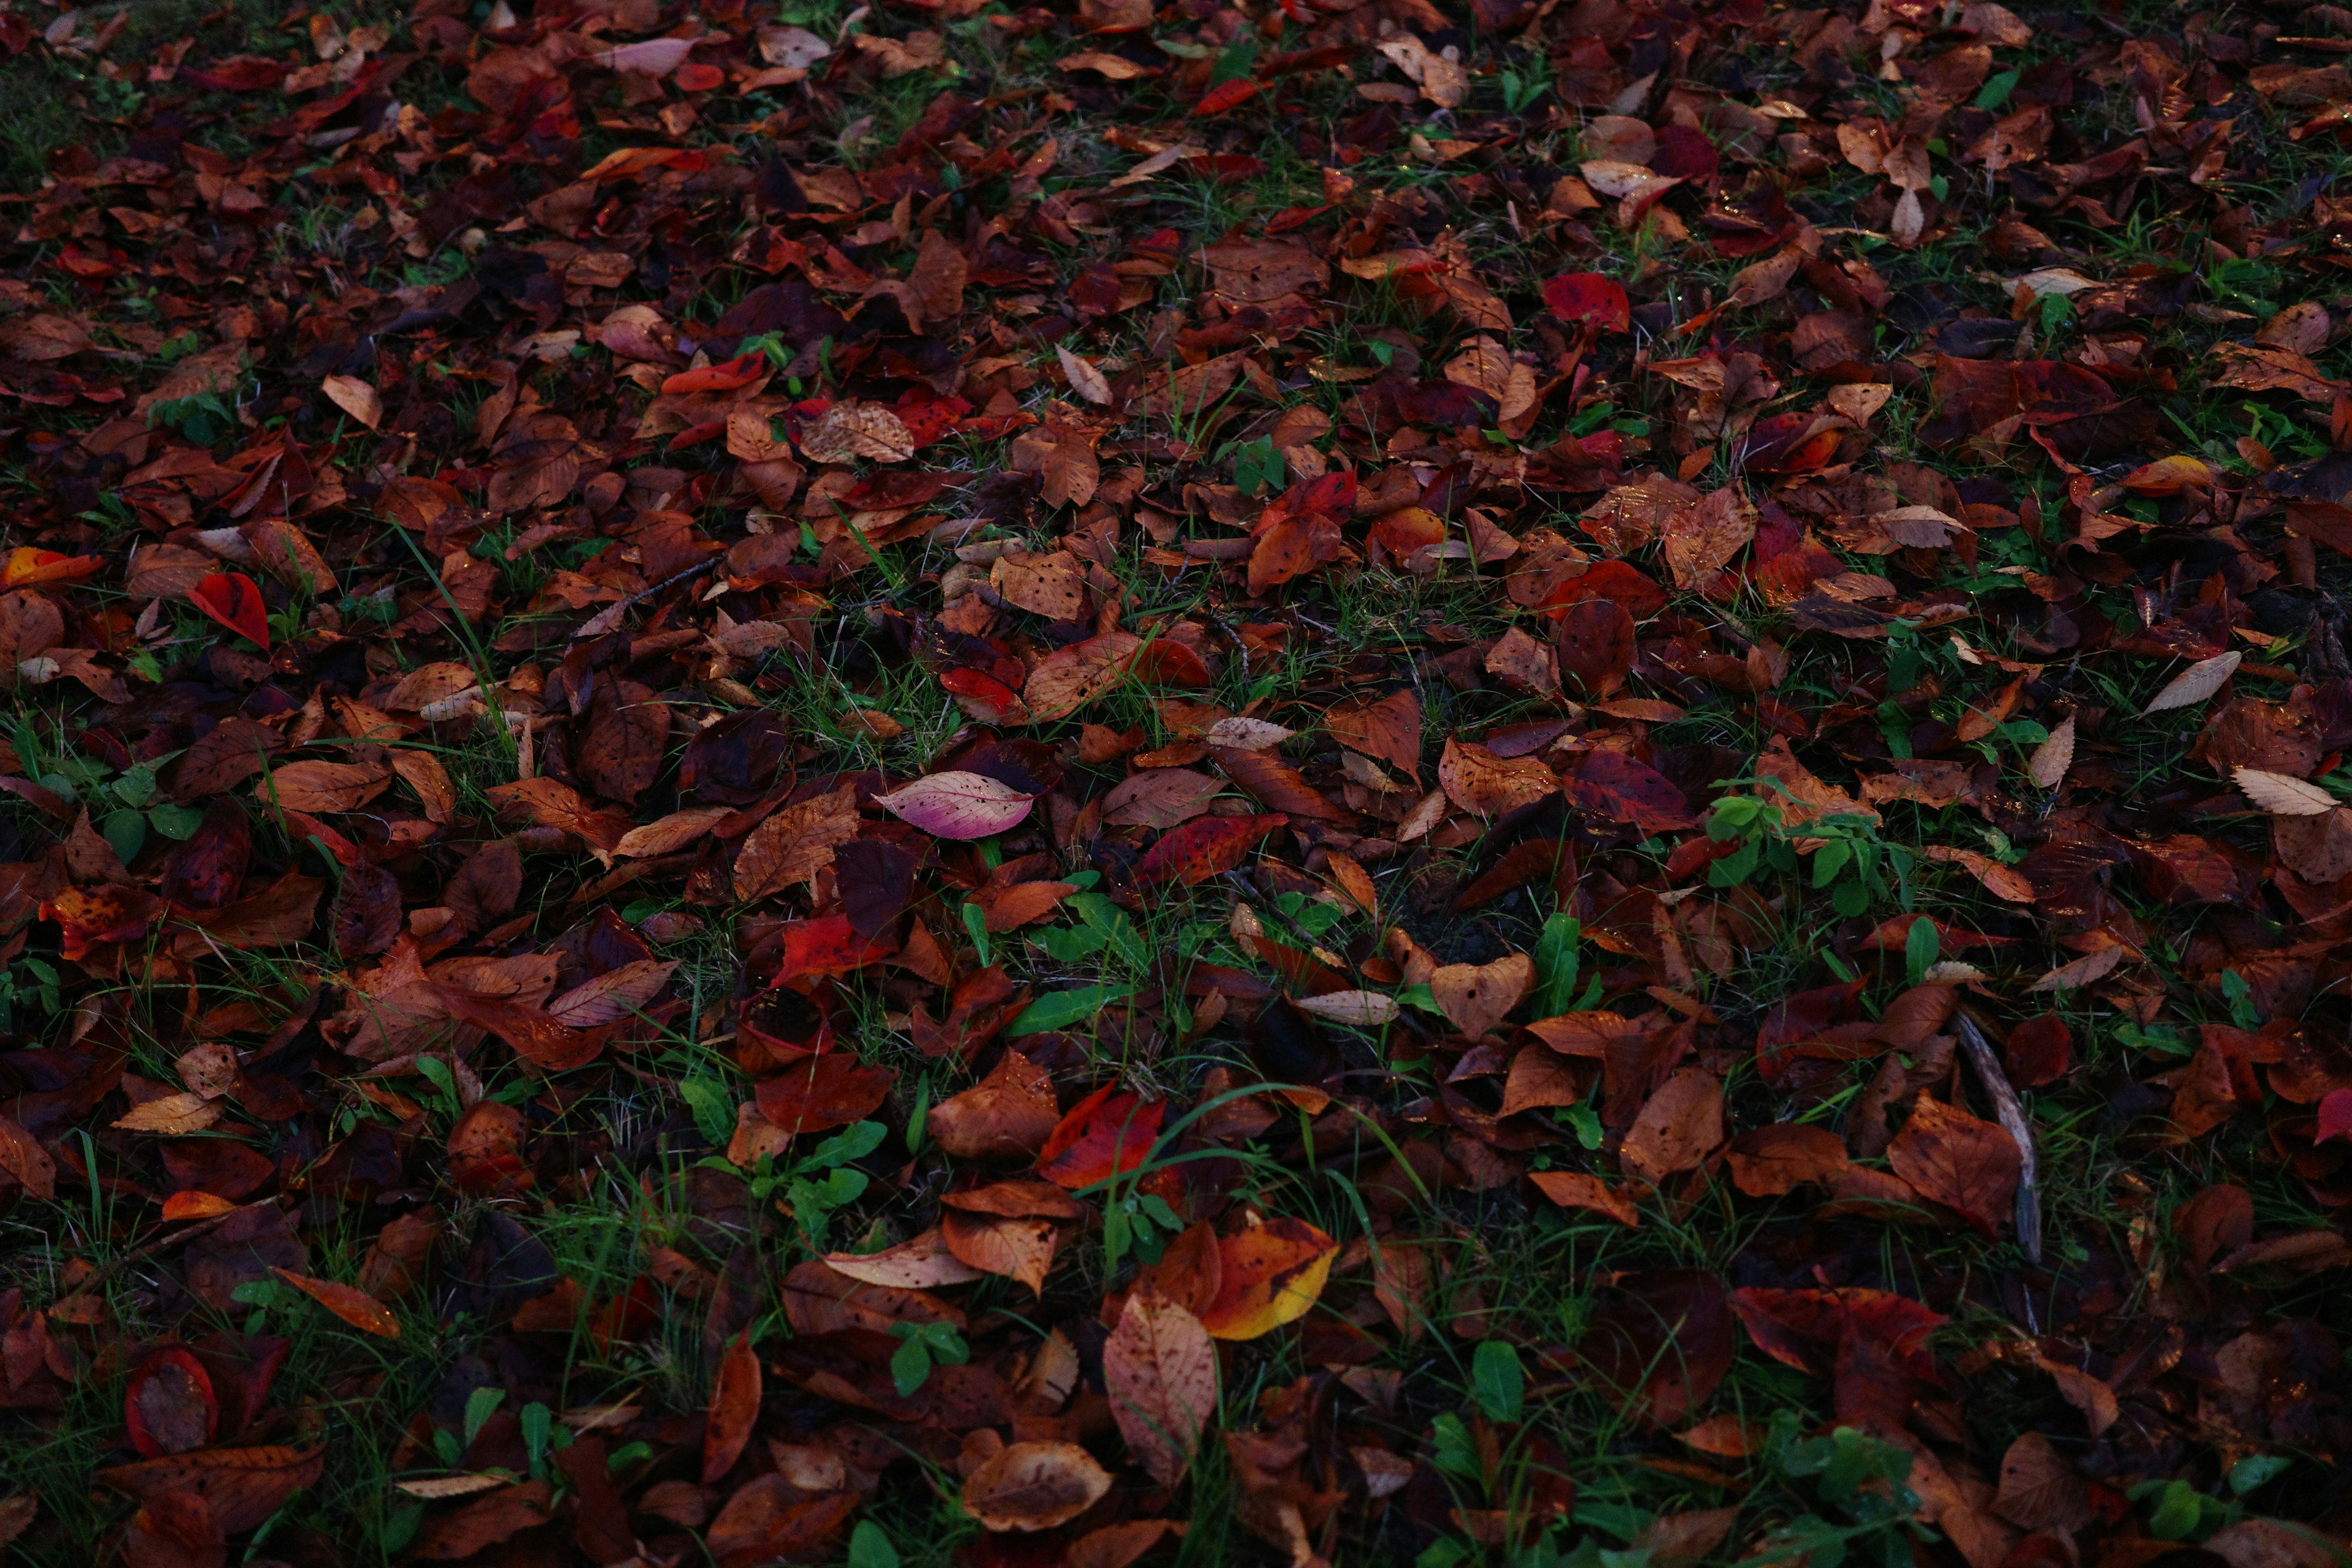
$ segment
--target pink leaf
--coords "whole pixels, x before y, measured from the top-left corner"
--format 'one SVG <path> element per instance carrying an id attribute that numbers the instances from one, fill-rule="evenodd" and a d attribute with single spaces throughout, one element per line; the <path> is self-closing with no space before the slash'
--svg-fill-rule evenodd
<path id="1" fill-rule="evenodd" d="M 2335 1139 L 2352 1139 L 2352 1089 L 2336 1089 L 2328 1093 L 2320 1100 L 2317 1113 L 2317 1130 L 2314 1138 L 2315 1144 Z"/>
<path id="2" fill-rule="evenodd" d="M 975 839 L 1008 830 L 1027 817 L 1034 799 L 1000 780 L 971 772 L 949 771 L 917 779 L 890 795 L 874 797 L 876 805 L 934 837 L 957 840 Z"/>
<path id="3" fill-rule="evenodd" d="M 600 52 L 593 58 L 595 64 L 607 69 L 635 72 L 656 77 L 667 75 L 684 61 L 693 47 L 693 40 L 675 37 L 661 37 L 623 45 Z"/>

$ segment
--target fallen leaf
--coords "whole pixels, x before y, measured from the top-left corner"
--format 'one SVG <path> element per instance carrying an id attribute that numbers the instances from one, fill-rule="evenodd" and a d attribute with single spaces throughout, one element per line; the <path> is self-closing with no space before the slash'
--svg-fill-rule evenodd
<path id="1" fill-rule="evenodd" d="M 887 795 L 874 796 L 874 804 L 934 837 L 956 840 L 974 839 L 1007 831 L 1027 818 L 1035 798 L 996 778 L 974 773 L 949 771 L 918 779 Z"/>
<path id="2" fill-rule="evenodd" d="M 1109 1489 L 1113 1479 L 1082 1447 L 1067 1441 L 1012 1443 L 974 1469 L 966 1479 L 961 1498 L 964 1511 L 992 1531 L 1034 1532 L 1056 1528 L 1086 1511 Z"/>
<path id="3" fill-rule="evenodd" d="M 1336 1257 L 1337 1242 L 1309 1224 L 1285 1216 L 1255 1223 L 1219 1239 L 1220 1281 L 1217 1296 L 1200 1315 L 1202 1325 L 1213 1338 L 1233 1341 L 1255 1340 L 1306 1314 L 1321 1295 Z"/>
<path id="4" fill-rule="evenodd" d="M 1174 1486 L 1188 1467 L 1217 1405 L 1217 1359 L 1211 1338 L 1198 1319 L 1182 1306 L 1143 1289 L 1133 1289 L 1102 1352 L 1105 1385 L 1118 1427 L 1139 1462 L 1162 1486 Z"/>

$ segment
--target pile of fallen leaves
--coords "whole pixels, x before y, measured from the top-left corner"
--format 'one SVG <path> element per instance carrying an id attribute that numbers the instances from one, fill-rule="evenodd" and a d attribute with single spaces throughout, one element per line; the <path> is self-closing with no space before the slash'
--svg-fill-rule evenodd
<path id="1" fill-rule="evenodd" d="M 1680 0 L 1101 0 L 777 9 L 763 0 L 426 0 L 405 17 L 304 11 L 126 52 L 128 13 L 0 11 L 0 69 L 63 71 L 92 131 L 4 205 L 0 807 L 0 1539 L 36 1560 L 168 1568 L 406 1562 L 1125 1567 L 1134 1562 L 1944 1564 L 1946 1568 L 2321 1568 L 2347 1548 L 2352 1172 L 2352 669 L 2334 588 L 2352 578 L 2352 398 L 2345 340 L 2352 16 L 2334 5 L 2014 12 L 1997 2 Z"/>

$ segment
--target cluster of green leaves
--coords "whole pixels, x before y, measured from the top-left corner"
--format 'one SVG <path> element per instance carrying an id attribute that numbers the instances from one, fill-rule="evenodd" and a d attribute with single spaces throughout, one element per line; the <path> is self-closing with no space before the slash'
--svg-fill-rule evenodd
<path id="1" fill-rule="evenodd" d="M 1832 907 L 1843 917 L 1857 916 L 1891 896 L 1906 911 L 1915 901 L 1910 879 L 1914 858 L 1909 849 L 1882 840 L 1873 818 L 1852 814 L 1826 814 L 1808 819 L 1793 833 L 1784 827 L 1782 807 L 1758 795 L 1728 795 L 1717 800 L 1706 824 L 1710 839 L 1718 844 L 1737 841 L 1737 848 L 1710 863 L 1708 886 L 1723 889 L 1746 884 L 1764 868 L 1791 876 L 1801 868 L 1800 841 L 1811 843 L 1810 887 L 1829 892 Z"/>
<path id="2" fill-rule="evenodd" d="M 969 1347 L 953 1325 L 943 1321 L 921 1322 L 898 1321 L 891 1324 L 891 1332 L 902 1342 L 889 1361 L 895 1386 L 900 1398 L 909 1397 L 927 1382 L 934 1363 L 960 1365 L 969 1361 Z"/>
<path id="3" fill-rule="evenodd" d="M 150 828 L 174 842 L 191 837 L 203 823 L 203 812 L 163 797 L 152 763 L 142 763 L 119 774 L 97 758 L 64 751 L 48 757 L 34 727 L 20 715 L 12 728 L 11 742 L 24 768 L 43 787 L 68 802 L 89 807 L 94 826 L 126 863 L 144 847 Z"/>
<path id="4" fill-rule="evenodd" d="M 236 409 L 217 392 L 206 392 L 182 398 L 160 402 L 151 407 L 148 417 L 151 427 L 159 425 L 169 427 L 194 445 L 209 447 L 226 440 L 239 427 Z"/>
<path id="5" fill-rule="evenodd" d="M 1811 1490 L 1816 1509 L 1779 1523 L 1748 1563 L 1753 1568 L 1802 1564 L 1804 1568 L 1839 1568 L 1851 1554 L 1865 1568 L 1908 1568 L 1914 1561 L 1913 1543 L 1934 1540 L 1933 1533 L 1915 1519 L 1920 1500 L 1907 1483 L 1914 1458 L 1909 1450 L 1844 1426 L 1823 1436 L 1801 1437 L 1801 1418 L 1786 1408 L 1775 1414 L 1765 1452 L 1766 1462 L 1782 1481 L 1801 1493 Z"/>
<path id="6" fill-rule="evenodd" d="M 1090 886 L 1099 874 L 1082 870 L 1069 879 L 1085 884 L 1064 901 L 1078 918 L 1075 923 L 1033 931 L 1029 939 L 1058 963 L 1072 966 L 1092 964 L 1113 975 L 1147 973 L 1153 966 L 1154 948 L 1129 917 Z M 1136 987 L 1113 979 L 1040 995 L 1005 1029 L 1009 1037 L 1068 1028 L 1133 994 Z M 979 905 L 964 905 L 964 922 L 978 945 L 987 935 Z M 984 958 L 992 952 L 991 945 L 979 945 Z"/>
<path id="7" fill-rule="evenodd" d="M 873 1152 L 887 1138 L 887 1129 L 878 1121 L 861 1121 L 825 1139 L 807 1156 L 780 1167 L 772 1154 L 761 1154 L 749 1177 L 751 1202 L 762 1206 L 780 1195 L 790 1209 L 803 1242 L 814 1252 L 825 1251 L 831 1215 L 862 1197 L 871 1182 L 867 1173 L 853 1168 L 853 1163 Z M 743 1173 L 721 1157 L 710 1156 L 700 1164 L 736 1175 Z M 699 1123 L 704 1109 L 688 1094 L 688 1105 L 695 1107 Z"/>

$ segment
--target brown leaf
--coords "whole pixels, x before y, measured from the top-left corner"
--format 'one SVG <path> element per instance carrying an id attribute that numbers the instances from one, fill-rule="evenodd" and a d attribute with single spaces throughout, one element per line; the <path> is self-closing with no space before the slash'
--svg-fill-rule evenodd
<path id="1" fill-rule="evenodd" d="M 1924 1195 L 1960 1214 L 1990 1236 L 2007 1214 L 2020 1178 L 2021 1157 L 2016 1144 L 2001 1127 L 1940 1102 L 1923 1091 L 1915 1102 L 1913 1113 L 1886 1152 L 1892 1170 Z"/>
<path id="2" fill-rule="evenodd" d="M 1735 485 L 1702 496 L 1696 503 L 1670 513 L 1664 523 L 1663 552 L 1678 589 L 1695 591 L 1738 555 L 1755 537 L 1757 515 Z"/>
<path id="3" fill-rule="evenodd" d="M 55 1198 L 56 1162 L 42 1146 L 16 1120 L 0 1111 L 0 1172 L 30 1195 L 45 1201 Z"/>
<path id="4" fill-rule="evenodd" d="M 1931 844 L 1921 850 L 1929 860 L 1959 865 L 1997 897 L 2014 902 L 2031 903 L 2037 898 L 2032 883 L 2020 872 L 1979 851 Z"/>
<path id="5" fill-rule="evenodd" d="M 2048 738 L 2039 744 L 2029 759 L 2028 775 L 2037 786 L 2046 790 L 2057 788 L 2071 768 L 2075 752 L 2076 715 L 2069 713 L 2057 728 L 2050 732 Z"/>
<path id="6" fill-rule="evenodd" d="M 1083 507 L 1093 499 L 1099 482 L 1099 466 L 1095 453 L 1096 435 L 1050 417 L 1046 422 L 1024 432 L 1011 445 L 1008 466 L 1013 472 L 1038 476 L 1041 497 L 1048 507 Z"/>
<path id="7" fill-rule="evenodd" d="M 1169 829 L 1206 812 L 1210 802 L 1225 788 L 1224 782 L 1196 771 L 1179 768 L 1139 769 L 1103 796 L 1103 820 L 1107 825 Z"/>
<path id="8" fill-rule="evenodd" d="M 546 1005 L 549 1016 L 561 1025 L 572 1029 L 588 1029 L 637 1016 L 659 994 L 678 965 L 675 961 L 635 960 L 587 980 L 553 999 Z"/>
<path id="9" fill-rule="evenodd" d="M 1210 748 L 1219 765 L 1236 786 L 1258 801 L 1267 811 L 1285 814 L 1292 817 L 1346 823 L 1352 820 L 1352 815 L 1310 786 L 1298 768 L 1274 752 L 1218 745 Z"/>
<path id="10" fill-rule="evenodd" d="M 1539 801 L 1560 789 L 1560 781 L 1545 763 L 1535 758 L 1504 759 L 1482 746 L 1448 738 L 1439 764 L 1438 776 L 1445 796 L 1461 809 L 1489 819 Z"/>
<path id="11" fill-rule="evenodd" d="M 221 1530 L 232 1535 L 252 1530 L 274 1514 L 296 1489 L 315 1485 L 324 1469 L 324 1447 L 306 1451 L 285 1446 L 260 1446 L 245 1447 L 208 1448 L 100 1470 L 96 1479 L 117 1490 L 149 1503 L 169 1493 L 189 1493 L 204 1499 Z"/>
<path id="12" fill-rule="evenodd" d="M 1076 558 L 1065 550 L 1044 555 L 1000 556 L 991 569 L 991 585 L 998 595 L 1014 607 L 1057 621 L 1076 621 L 1084 616 L 1086 608 L 1086 581 Z"/>
<path id="13" fill-rule="evenodd" d="M 1325 727 L 1342 746 L 1389 763 L 1410 778 L 1416 776 L 1422 750 L 1423 710 L 1417 695 L 1409 688 L 1379 699 L 1354 699 L 1339 703 L 1325 712 Z"/>
<path id="14" fill-rule="evenodd" d="M 389 765 L 305 760 L 272 768 L 256 787 L 255 797 L 266 810 L 273 806 L 315 814 L 352 811 L 373 800 L 387 787 L 393 774 Z"/>
<path id="15" fill-rule="evenodd" d="M 733 869 L 733 890 L 738 902 L 751 903 L 810 880 L 833 863 L 835 847 L 857 837 L 859 823 L 854 785 L 846 785 L 778 811 L 762 820 L 746 838 Z"/>
<path id="16" fill-rule="evenodd" d="M 1058 1246 L 1058 1228 L 1054 1219 L 1034 1216 L 982 1215 L 950 1209 L 942 1216 L 941 1234 L 952 1256 L 972 1268 L 1026 1283 L 1040 1299 Z"/>
<path id="17" fill-rule="evenodd" d="M 1087 1510 L 1109 1489 L 1113 1479 L 1081 1447 L 1066 1441 L 1013 1443 L 971 1472 L 960 1497 L 964 1510 L 992 1531 L 1035 1532 L 1065 1524 Z"/>
<path id="18" fill-rule="evenodd" d="M 1023 688 L 1023 699 L 1038 722 L 1066 717 L 1127 679 L 1129 668 L 1141 644 L 1141 639 L 1125 632 L 1110 632 L 1049 654 L 1030 671 Z"/>
<path id="19" fill-rule="evenodd" d="M 824 1261 L 835 1272 L 866 1284 L 903 1289 L 927 1290 L 948 1285 L 967 1283 L 983 1277 L 983 1272 L 956 1258 L 940 1230 L 935 1228 L 882 1252 L 867 1254 L 827 1254 Z"/>
<path id="20" fill-rule="evenodd" d="M 1992 1510 L 2009 1521 L 2025 1530 L 2070 1535 L 2091 1523 L 2094 1514 L 2088 1492 L 2080 1477 L 2048 1437 L 2031 1431 L 2015 1439 L 2003 1456 Z"/>
<path id="21" fill-rule="evenodd" d="M 1532 987 L 1535 976 L 1533 960 L 1525 953 L 1514 953 L 1483 965 L 1457 964 L 1440 966 L 1427 981 L 1438 1008 L 1460 1033 L 1475 1040 L 1498 1025 Z"/>
<path id="22" fill-rule="evenodd" d="M 1723 1094 L 1721 1082 L 1701 1068 L 1688 1067 L 1676 1070 L 1643 1105 L 1623 1140 L 1621 1157 L 1627 1173 L 1653 1183 L 1676 1172 L 1696 1168 L 1709 1152 L 1723 1142 Z"/>
<path id="23" fill-rule="evenodd" d="M 1552 1203 L 1563 1207 L 1582 1209 L 1599 1213 L 1632 1229 L 1640 1226 L 1639 1209 L 1620 1191 L 1612 1191 L 1600 1177 L 1581 1173 L 1562 1171 L 1530 1172 L 1528 1178 Z"/>
<path id="24" fill-rule="evenodd" d="M 401 1332 L 397 1318 L 373 1296 L 357 1288 L 294 1272 L 278 1267 L 271 1270 L 286 1282 L 303 1291 L 346 1322 L 371 1334 L 387 1338 L 399 1338 Z"/>
<path id="25" fill-rule="evenodd" d="M 1016 1051 L 1007 1049 L 987 1079 L 930 1109 L 926 1126 L 929 1134 L 947 1154 L 959 1159 L 1018 1159 L 1034 1157 L 1061 1119 L 1050 1075 Z"/>
<path id="26" fill-rule="evenodd" d="M 1802 1183 L 1832 1184 L 1851 1164 L 1844 1145 L 1835 1133 L 1821 1126 L 1782 1123 L 1749 1130 L 1733 1140 L 1727 1151 L 1735 1184 L 1750 1196 L 1783 1195 Z"/>
<path id="27" fill-rule="evenodd" d="M 1559 673 L 1552 650 L 1528 635 L 1524 630 L 1513 626 L 1486 657 L 1485 669 L 1507 689 L 1526 695 L 1556 695 L 1560 689 Z"/>
<path id="28" fill-rule="evenodd" d="M 2243 658 L 2240 652 L 2233 650 L 2192 664 L 2169 681 L 2143 709 L 2143 714 L 2197 705 L 2212 697 L 2223 687 Z"/>

